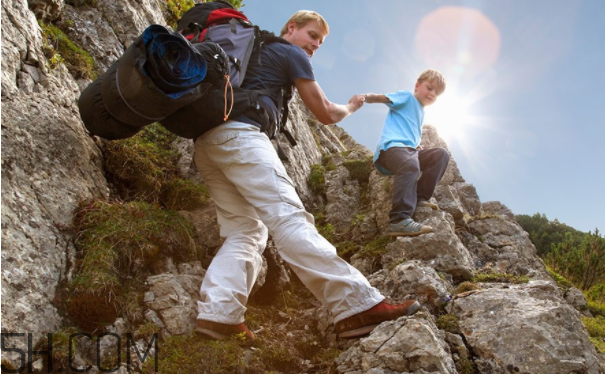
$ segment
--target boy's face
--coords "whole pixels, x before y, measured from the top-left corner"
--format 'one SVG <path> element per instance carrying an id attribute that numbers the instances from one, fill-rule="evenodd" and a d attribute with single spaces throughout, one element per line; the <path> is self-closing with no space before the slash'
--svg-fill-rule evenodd
<path id="1" fill-rule="evenodd" d="M 312 57 L 314 53 L 323 43 L 326 35 L 322 30 L 319 24 L 316 20 L 312 20 L 299 29 L 293 21 L 288 24 L 288 33 L 282 36 L 283 38 L 300 47 L 311 57 Z"/>
<path id="2" fill-rule="evenodd" d="M 440 93 L 438 95 L 438 85 L 433 81 L 428 81 L 426 80 L 420 83 L 416 82 L 414 93 L 415 98 L 420 102 L 423 107 L 433 104 L 436 100 Z"/>

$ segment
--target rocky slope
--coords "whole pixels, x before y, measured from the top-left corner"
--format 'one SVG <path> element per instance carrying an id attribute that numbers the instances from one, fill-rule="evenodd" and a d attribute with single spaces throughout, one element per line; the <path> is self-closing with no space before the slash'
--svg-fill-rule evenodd
<path id="1" fill-rule="evenodd" d="M 414 316 L 384 323 L 365 339 L 339 342 L 333 333 L 329 313 L 309 299 L 300 310 L 281 313 L 259 329 L 283 331 L 283 341 L 296 340 L 312 329 L 322 349 L 337 348 L 341 352 L 333 365 L 324 366 L 341 373 L 455 373 L 459 372 L 500 373 L 604 373 L 605 364 L 590 342 L 580 319 L 585 302 L 576 289 L 562 290 L 549 276 L 530 241 L 508 208 L 497 202 L 481 202 L 474 188 L 461 176 L 453 158 L 433 198 L 443 210 L 419 209 L 415 218 L 434 227 L 436 232 L 413 238 L 385 239 L 382 235 L 388 222 L 392 180 L 372 170 L 367 149 L 358 144 L 339 127 L 318 125 L 298 102 L 292 105 L 290 127 L 299 145 L 293 148 L 281 141 L 290 161 L 286 167 L 308 209 L 316 215 L 318 228 L 338 246 L 340 252 L 394 302 L 414 297 L 422 302 L 423 310 Z M 39 21 L 63 23 L 67 36 L 93 56 L 96 73 L 102 73 L 146 27 L 151 23 L 165 24 L 165 2 L 157 0 L 131 1 L 2 0 L 2 332 L 32 332 L 38 341 L 43 333 L 57 331 L 72 324 L 62 309 L 59 284 L 73 277 L 76 252 L 71 224 L 74 210 L 80 201 L 110 198 L 111 186 L 104 169 L 101 141 L 86 134 L 75 105 L 81 89 L 91 82 L 68 70 L 65 64 L 50 61 Z M 194 326 L 196 293 L 204 274 L 204 262 L 177 263 L 168 257 L 148 278 L 141 297 L 144 319 L 158 325 L 162 337 L 188 335 Z M 254 298 L 260 302 L 287 288 L 293 277 L 271 244 L 265 254 L 267 267 L 259 280 Z M 196 226 L 196 240 L 210 253 L 221 245 L 211 202 L 202 208 L 180 212 Z M 179 164 L 182 175 L 203 184 L 191 168 L 191 141 L 180 140 L 173 145 L 182 153 Z M 446 146 L 432 127 L 425 126 L 423 147 Z M 124 315 L 105 330 L 122 335 L 134 326 Z M 309 178 L 315 165 L 322 165 L 323 182 L 317 189 Z M 319 368 L 301 359 L 297 372 L 317 372 Z M 76 358 L 84 363 L 94 355 L 83 348 Z M 17 362 L 20 357 L 3 352 L 2 359 Z M 259 338 L 268 340 L 277 336 L 259 331 Z M 254 350 L 247 350 L 247 363 L 253 362 Z M 277 366 L 261 370 L 281 370 Z M 442 323 L 447 315 L 451 324 Z M 211 367 L 199 372 L 213 372 Z"/>

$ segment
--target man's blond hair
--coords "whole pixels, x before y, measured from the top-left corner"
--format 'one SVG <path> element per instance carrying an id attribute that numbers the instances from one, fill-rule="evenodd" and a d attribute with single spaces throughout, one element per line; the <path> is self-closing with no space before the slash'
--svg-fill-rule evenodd
<path id="1" fill-rule="evenodd" d="M 444 76 L 438 71 L 434 69 L 427 69 L 421 73 L 417 80 L 417 84 L 422 84 L 422 82 L 427 81 L 434 83 L 437 87 L 437 94 L 439 95 L 443 93 L 446 87 L 446 82 Z"/>
<path id="2" fill-rule="evenodd" d="M 288 33 L 288 25 L 293 21 L 297 28 L 302 28 L 308 23 L 313 20 L 317 21 L 322 31 L 326 37 L 329 33 L 329 27 L 326 21 L 321 15 L 314 11 L 302 10 L 295 12 L 281 30 L 280 37 Z"/>

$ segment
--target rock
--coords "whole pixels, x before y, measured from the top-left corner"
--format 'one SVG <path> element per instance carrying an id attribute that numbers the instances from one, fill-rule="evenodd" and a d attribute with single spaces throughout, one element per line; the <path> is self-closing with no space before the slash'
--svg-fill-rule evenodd
<path id="1" fill-rule="evenodd" d="M 367 337 L 361 339 L 350 348 L 339 356 L 336 361 L 338 373 L 428 373 L 453 374 L 457 373 L 454 362 L 450 355 L 449 347 L 444 340 L 444 333 L 437 328 L 428 316 L 418 312 L 414 317 L 402 317 L 395 321 L 384 322 L 380 325 Z"/>
<path id="2" fill-rule="evenodd" d="M 544 281 L 533 281 L 528 284 L 516 285 L 495 285 L 472 293 L 462 294 L 453 300 L 448 309 L 450 313 L 458 317 L 461 331 L 468 345 L 479 358 L 475 360 L 480 372 L 516 372 L 537 374 L 578 372 L 600 374 L 596 351 L 590 342 L 580 319 L 580 313 L 568 305 L 566 301 L 559 295 L 556 286 Z"/>

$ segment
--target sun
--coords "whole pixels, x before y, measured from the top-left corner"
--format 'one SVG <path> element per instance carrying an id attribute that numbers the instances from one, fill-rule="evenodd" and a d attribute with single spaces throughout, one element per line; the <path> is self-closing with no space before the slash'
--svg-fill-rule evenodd
<path id="1" fill-rule="evenodd" d="M 447 91 L 440 95 L 435 103 L 425 108 L 425 116 L 424 123 L 435 126 L 440 137 L 447 142 L 457 137 L 463 136 L 471 123 L 472 119 L 469 111 L 471 104 L 470 100 L 452 90 Z"/>

